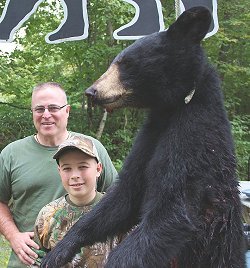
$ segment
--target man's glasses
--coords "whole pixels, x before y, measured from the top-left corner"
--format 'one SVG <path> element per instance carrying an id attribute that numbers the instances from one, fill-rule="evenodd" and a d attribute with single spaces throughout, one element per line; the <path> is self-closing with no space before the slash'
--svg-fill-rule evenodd
<path id="1" fill-rule="evenodd" d="M 32 108 L 32 111 L 38 114 L 42 114 L 44 113 L 47 108 L 50 113 L 56 113 L 58 112 L 67 105 L 68 104 L 66 104 L 62 106 L 57 105 L 53 104 L 48 105 L 47 107 L 43 106 L 37 106 L 34 108 Z"/>

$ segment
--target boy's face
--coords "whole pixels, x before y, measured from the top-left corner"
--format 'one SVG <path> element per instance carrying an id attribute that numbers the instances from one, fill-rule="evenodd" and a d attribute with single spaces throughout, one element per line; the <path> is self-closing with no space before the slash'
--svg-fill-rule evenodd
<path id="1" fill-rule="evenodd" d="M 95 198 L 96 181 L 102 171 L 102 167 L 101 163 L 97 163 L 95 159 L 85 154 L 79 150 L 73 150 L 64 153 L 60 156 L 58 169 L 61 177 L 62 183 L 65 189 L 69 193 L 69 197 L 72 202 L 77 205 L 85 205 L 91 202 Z"/>

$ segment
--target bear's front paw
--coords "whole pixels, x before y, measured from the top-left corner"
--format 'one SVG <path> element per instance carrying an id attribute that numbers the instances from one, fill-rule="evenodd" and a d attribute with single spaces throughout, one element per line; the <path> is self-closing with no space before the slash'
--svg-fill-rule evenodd
<path id="1" fill-rule="evenodd" d="M 41 268 L 59 268 L 72 260 L 76 252 L 75 252 L 73 246 L 72 248 L 72 243 L 71 245 L 63 244 L 59 243 L 57 246 L 42 259 Z"/>

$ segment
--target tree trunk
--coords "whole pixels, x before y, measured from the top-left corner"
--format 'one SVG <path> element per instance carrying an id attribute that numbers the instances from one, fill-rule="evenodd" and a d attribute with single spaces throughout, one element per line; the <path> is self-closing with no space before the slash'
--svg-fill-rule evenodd
<path id="1" fill-rule="evenodd" d="M 105 109 L 101 120 L 99 126 L 98 130 L 96 134 L 96 138 L 99 139 L 101 138 L 105 125 L 107 117 L 107 112 Z"/>

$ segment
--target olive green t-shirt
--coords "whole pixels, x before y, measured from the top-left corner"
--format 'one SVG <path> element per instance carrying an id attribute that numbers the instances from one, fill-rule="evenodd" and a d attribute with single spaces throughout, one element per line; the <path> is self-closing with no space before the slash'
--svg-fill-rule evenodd
<path id="1" fill-rule="evenodd" d="M 0 201 L 11 201 L 11 211 L 15 222 L 20 232 L 33 231 L 34 224 L 37 216 L 42 207 L 54 200 L 64 195 L 65 191 L 61 183 L 56 162 L 53 157 L 58 147 L 49 147 L 38 144 L 32 135 L 20 140 L 13 142 L 5 147 L 0 154 Z M 87 136 L 94 142 L 104 169 L 98 181 L 98 185 L 97 190 L 101 192 L 105 191 L 117 178 L 117 173 L 108 155 L 106 150 L 99 141 L 91 137 Z M 21 268 L 22 266 L 15 254 L 12 254 L 10 259 L 9 268 Z M 71 132 L 70 135 L 83 135 Z M 11 264 L 12 258 L 15 263 Z M 20 263 L 18 265 L 16 261 Z"/>

